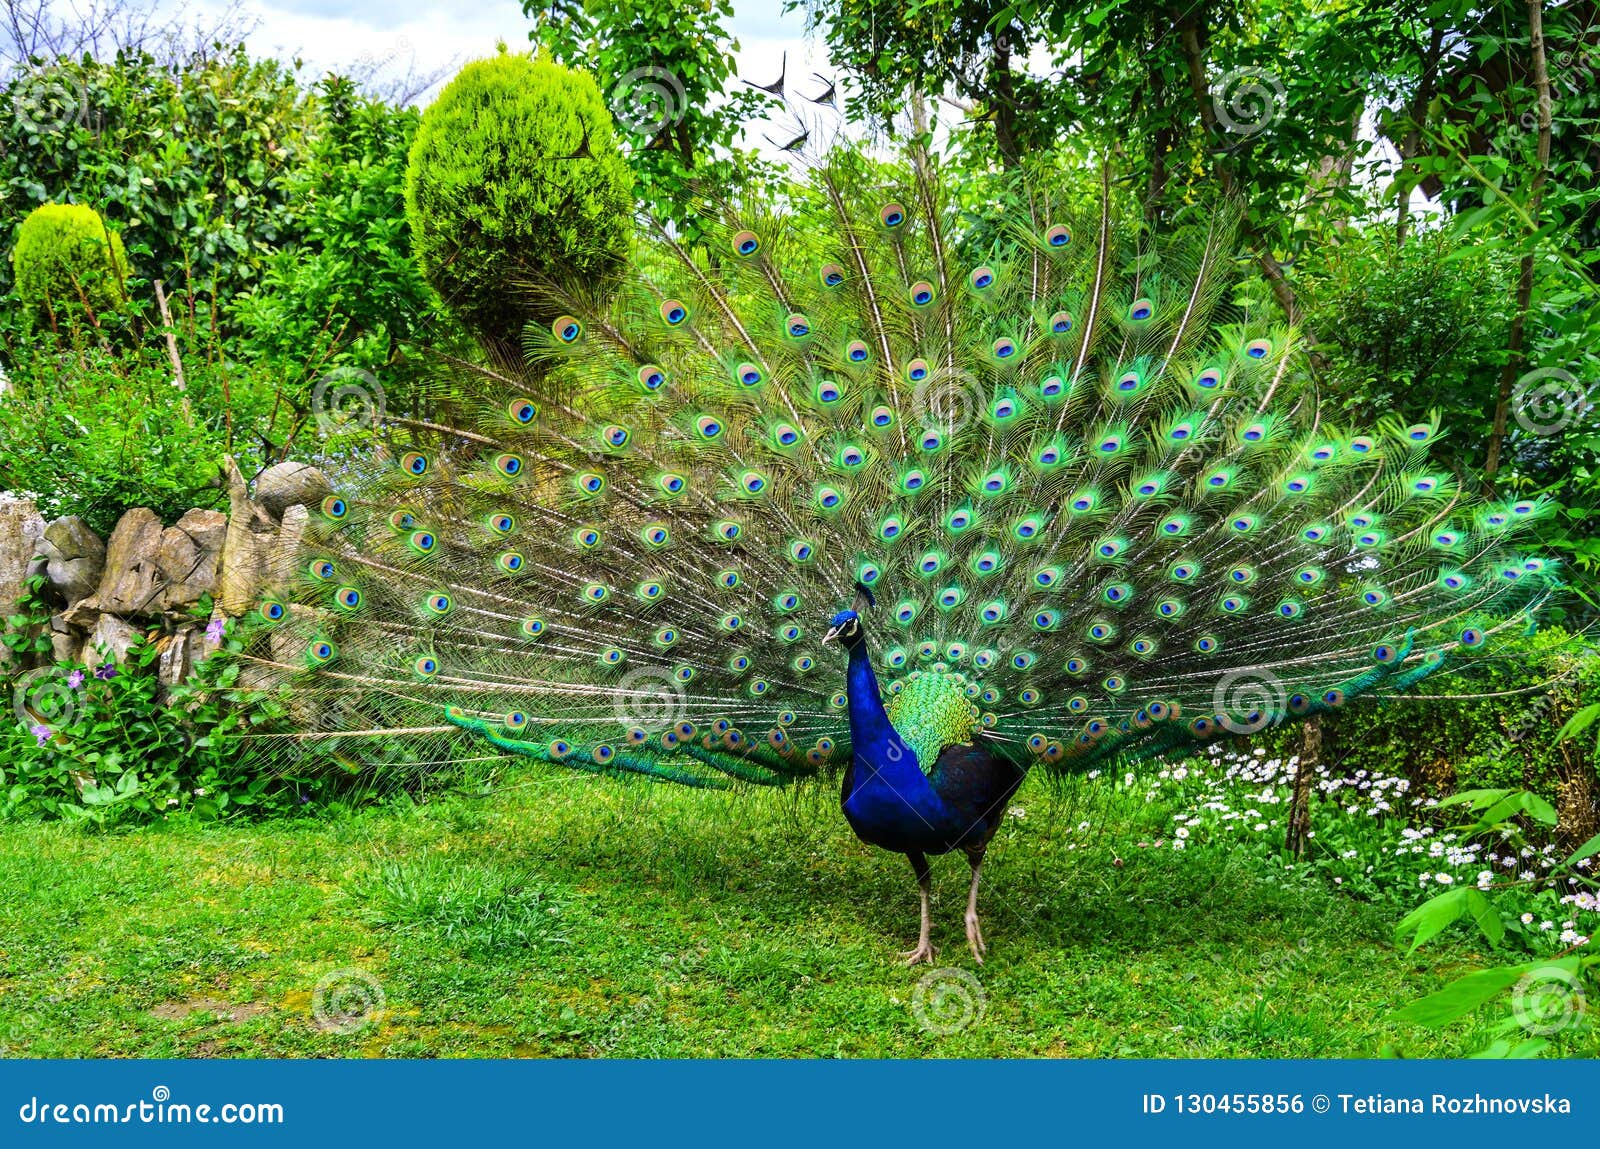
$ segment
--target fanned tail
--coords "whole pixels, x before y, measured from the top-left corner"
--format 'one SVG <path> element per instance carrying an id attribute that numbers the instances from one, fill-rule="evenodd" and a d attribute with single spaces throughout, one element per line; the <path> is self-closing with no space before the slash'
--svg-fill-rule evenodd
<path id="1" fill-rule="evenodd" d="M 339 755 L 399 732 L 419 763 L 497 756 L 696 785 L 778 784 L 814 773 L 849 745 L 841 665 L 820 643 L 828 617 L 869 586 L 879 675 L 893 694 L 919 669 L 960 673 L 976 734 L 1016 760 L 1062 766 L 1184 750 L 1225 732 L 1247 732 L 1408 687 L 1532 615 L 1556 583 L 1554 565 L 1517 541 L 1549 508 L 1535 499 L 1484 503 L 1428 458 L 1439 427 L 1392 418 L 1369 430 L 1332 427 L 1321 417 L 1293 331 L 1232 311 L 1224 301 L 1236 253 L 1226 204 L 1194 232 L 1158 240 L 1118 223 L 1110 172 L 1102 173 L 1096 211 L 1075 219 L 1049 183 L 1024 187 L 1017 213 L 997 220 L 962 216 L 927 156 L 899 168 L 836 154 L 780 205 L 721 205 L 694 247 L 669 227 L 651 231 L 622 286 L 603 300 L 551 288 L 566 314 L 527 335 L 527 377 L 458 363 L 435 413 L 390 421 L 392 452 L 363 466 L 311 515 L 294 578 L 260 603 L 261 663 L 299 734 L 263 737 L 264 748 L 321 746 Z"/>

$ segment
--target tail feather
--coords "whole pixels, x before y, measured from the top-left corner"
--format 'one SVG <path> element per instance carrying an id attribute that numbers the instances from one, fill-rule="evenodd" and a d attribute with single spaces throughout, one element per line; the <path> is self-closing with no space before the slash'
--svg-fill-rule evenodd
<path id="1" fill-rule="evenodd" d="M 826 618 L 870 586 L 877 664 L 890 692 L 913 670 L 940 664 L 962 672 L 985 739 L 1018 761 L 1062 765 L 1183 750 L 1209 738 L 1334 709 L 1363 694 L 1403 689 L 1532 615 L 1557 583 L 1555 565 L 1516 542 L 1549 508 L 1536 499 L 1482 503 L 1428 456 L 1439 426 L 1390 418 L 1362 433 L 1323 419 L 1294 331 L 1231 310 L 1224 301 L 1235 254 L 1230 210 L 1163 244 L 1118 224 L 1107 172 L 1093 219 L 1073 221 L 1048 183 L 1023 188 L 1017 217 L 965 230 L 931 161 L 917 156 L 904 172 L 834 158 L 781 206 L 721 207 L 696 246 L 666 227 L 648 231 L 631 276 L 605 300 L 545 287 L 566 313 L 528 336 L 527 377 L 457 361 L 428 418 L 390 418 L 391 451 L 361 464 L 312 518 L 297 575 L 261 602 L 262 661 L 310 738 L 262 739 L 275 752 L 318 742 L 346 749 L 385 731 L 417 731 L 428 761 L 494 755 L 698 785 L 779 784 L 813 773 L 849 746 L 841 666 L 821 641 Z"/>

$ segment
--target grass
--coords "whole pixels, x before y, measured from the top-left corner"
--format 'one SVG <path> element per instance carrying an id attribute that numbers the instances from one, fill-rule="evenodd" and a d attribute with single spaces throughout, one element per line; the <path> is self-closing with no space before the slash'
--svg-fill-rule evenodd
<path id="1" fill-rule="evenodd" d="M 1137 844 L 1165 815 L 1106 783 L 1027 784 L 989 855 L 983 897 L 989 962 L 977 968 L 963 946 L 964 859 L 935 860 L 935 942 L 950 969 L 918 991 L 925 972 L 896 964 L 915 933 L 915 889 L 906 862 L 855 842 L 828 787 L 728 795 L 541 772 L 498 794 L 267 824 L 211 826 L 175 821 L 153 829 L 97 836 L 51 824 L 0 825 L 0 1051 L 13 1056 L 627 1056 L 778 1056 L 1367 1057 L 1392 1044 L 1409 1056 L 1461 1056 L 1489 1044 L 1488 1020 L 1437 1033 L 1396 1024 L 1387 1015 L 1475 959 L 1464 931 L 1435 968 L 1392 948 L 1393 911 L 1312 885 L 1278 886 L 1245 859 L 1221 850 L 1143 850 Z"/>

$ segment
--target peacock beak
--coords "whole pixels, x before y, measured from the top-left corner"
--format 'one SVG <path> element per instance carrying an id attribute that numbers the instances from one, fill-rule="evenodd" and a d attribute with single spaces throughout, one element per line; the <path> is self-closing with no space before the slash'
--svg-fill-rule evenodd
<path id="1" fill-rule="evenodd" d="M 822 639 L 822 644 L 825 645 L 837 639 L 840 635 L 844 628 L 843 625 L 832 627 Z"/>

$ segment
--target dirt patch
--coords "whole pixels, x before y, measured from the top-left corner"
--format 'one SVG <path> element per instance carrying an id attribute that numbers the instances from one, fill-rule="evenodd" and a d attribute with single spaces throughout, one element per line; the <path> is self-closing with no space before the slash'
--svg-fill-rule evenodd
<path id="1" fill-rule="evenodd" d="M 262 1003 L 250 1003 L 230 1004 L 219 1000 L 201 998 L 186 1001 L 161 1003 L 150 1011 L 151 1016 L 164 1020 L 183 1020 L 198 1012 L 210 1013 L 225 1021 L 239 1022 L 270 1012 L 271 1007 Z"/>

